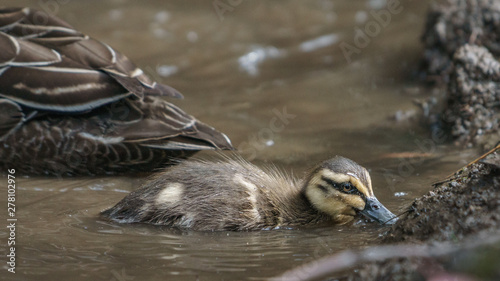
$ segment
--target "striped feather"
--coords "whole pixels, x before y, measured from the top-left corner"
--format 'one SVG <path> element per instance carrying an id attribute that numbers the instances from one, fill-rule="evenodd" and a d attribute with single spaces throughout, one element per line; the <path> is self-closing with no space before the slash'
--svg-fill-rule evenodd
<path id="1" fill-rule="evenodd" d="M 131 171 L 148 171 L 169 164 L 177 163 L 176 157 L 186 157 L 200 150 L 213 149 L 232 149 L 230 141 L 224 134 L 201 122 L 174 105 L 157 96 L 182 97 L 179 92 L 169 86 L 157 83 L 147 76 L 125 56 L 106 44 L 81 33 L 60 19 L 30 8 L 0 8 L 0 119 L 0 166 L 14 168 L 33 174 L 98 174 Z"/>
<path id="2" fill-rule="evenodd" d="M 28 8 L 20 8 L 16 9 L 8 8 L 0 11 L 0 46 L 3 51 L 0 56 L 0 71 L 0 94 L 6 98 L 11 98 L 24 105 L 38 109 L 51 110 L 61 112 L 72 112 L 85 111 L 117 100 L 131 94 L 141 98 L 146 94 L 162 96 L 183 97 L 179 92 L 168 86 L 157 84 L 148 77 L 125 56 L 107 45 L 75 30 L 68 24 L 61 20 L 43 12 Z M 18 85 L 17 89 L 8 85 Z M 34 24 L 39 22 L 43 24 Z"/>
<path id="3" fill-rule="evenodd" d="M 21 107 L 17 104 L 11 101 L 3 99 L 0 99 L 0 141 L 2 141 L 4 137 L 8 135 L 22 125 L 22 123 L 24 120 L 24 114 L 22 111 Z"/>

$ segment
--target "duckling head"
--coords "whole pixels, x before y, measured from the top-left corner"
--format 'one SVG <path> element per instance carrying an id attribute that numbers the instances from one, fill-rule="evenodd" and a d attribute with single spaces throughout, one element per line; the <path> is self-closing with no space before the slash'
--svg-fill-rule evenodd
<path id="1" fill-rule="evenodd" d="M 373 193 L 370 176 L 367 170 L 353 161 L 343 157 L 337 156 L 322 163 L 310 174 L 305 183 L 304 188 L 305 195 L 311 204 L 318 210 L 331 216 L 336 223 L 346 223 L 353 220 L 355 216 L 359 213 L 382 224 L 392 224 L 397 220 L 395 215 L 379 202 Z"/>

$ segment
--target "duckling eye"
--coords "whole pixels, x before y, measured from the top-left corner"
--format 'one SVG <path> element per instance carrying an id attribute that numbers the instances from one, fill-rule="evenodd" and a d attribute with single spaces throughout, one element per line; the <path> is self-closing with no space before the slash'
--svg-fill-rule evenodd
<path id="1" fill-rule="evenodd" d="M 341 183 L 340 186 L 340 190 L 346 193 L 352 194 L 353 193 L 358 193 L 358 190 L 350 183 Z"/>
<path id="2" fill-rule="evenodd" d="M 343 191 L 346 192 L 350 192 L 353 188 L 353 186 L 349 184 L 342 184 L 342 186 L 341 186 Z"/>

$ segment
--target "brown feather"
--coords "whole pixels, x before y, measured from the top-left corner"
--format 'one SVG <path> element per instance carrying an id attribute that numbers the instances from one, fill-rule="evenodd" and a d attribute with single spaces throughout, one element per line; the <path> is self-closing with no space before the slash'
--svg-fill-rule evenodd
<path id="1" fill-rule="evenodd" d="M 169 86 L 157 83 L 149 78 L 124 55 L 105 44 L 79 32 L 63 20 L 38 10 L 27 8 L 2 8 L 0 14 L 0 109 L 4 109 L 0 116 L 0 167 L 17 168 L 25 173 L 38 174 L 98 174 L 131 171 L 149 171 L 176 162 L 175 157 L 184 158 L 202 149 L 232 149 L 229 139 L 223 134 L 157 96 L 183 97 L 178 91 Z"/>

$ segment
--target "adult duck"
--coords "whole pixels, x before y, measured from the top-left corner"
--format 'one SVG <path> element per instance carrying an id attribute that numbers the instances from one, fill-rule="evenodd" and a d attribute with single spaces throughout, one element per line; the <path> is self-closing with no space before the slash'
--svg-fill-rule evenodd
<path id="1" fill-rule="evenodd" d="M 200 150 L 215 149 L 232 149 L 231 143 L 226 135 L 199 121 L 174 105 L 164 100 L 165 97 L 181 98 L 181 94 L 171 87 L 153 81 L 122 54 L 104 43 L 83 34 L 61 19 L 33 8 L 0 8 L 0 121 L 0 166 L 4 168 L 17 169 L 26 174 L 99 174 L 130 171 L 147 171 L 176 162 L 178 158 L 184 158 Z"/>

